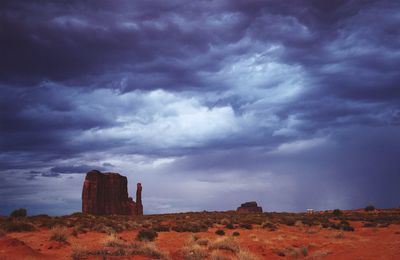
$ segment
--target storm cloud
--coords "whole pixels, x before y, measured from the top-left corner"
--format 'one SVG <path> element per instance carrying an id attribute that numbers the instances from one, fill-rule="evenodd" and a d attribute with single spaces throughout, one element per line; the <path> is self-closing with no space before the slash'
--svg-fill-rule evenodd
<path id="1" fill-rule="evenodd" d="M 300 211 L 306 208 L 351 208 L 374 204 L 379 207 L 399 206 L 400 190 L 395 186 L 400 180 L 400 97 L 400 4 L 395 1 L 305 1 L 36 1 L 1 1 L 0 6 L 0 134 L 0 214 L 7 214 L 15 207 L 26 207 L 32 213 L 65 214 L 80 210 L 80 194 L 84 173 L 92 169 L 118 172 L 129 177 L 130 194 L 134 192 L 135 182 L 143 182 L 145 212 L 152 213 L 200 210 L 229 210 L 248 200 L 257 200 L 266 210 L 283 211 Z"/>

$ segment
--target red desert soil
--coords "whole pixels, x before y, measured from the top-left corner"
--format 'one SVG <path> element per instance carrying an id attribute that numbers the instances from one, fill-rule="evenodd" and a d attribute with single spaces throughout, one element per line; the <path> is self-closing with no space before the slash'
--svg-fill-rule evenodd
<path id="1" fill-rule="evenodd" d="M 300 255 L 299 257 L 314 259 L 400 259 L 400 225 L 392 225 L 382 228 L 364 228 L 360 222 L 351 222 L 349 223 L 357 230 L 353 232 L 346 232 L 335 230 L 321 229 L 317 227 L 292 226 L 280 225 L 276 231 L 270 231 L 257 227 L 251 230 L 242 229 L 226 230 L 226 236 L 230 236 L 233 231 L 241 232 L 237 239 L 241 247 L 250 251 L 261 259 L 281 259 L 286 257 L 293 258 L 293 256 L 287 253 L 283 256 L 278 256 L 277 251 L 287 252 L 307 247 L 307 256 Z M 91 232 L 81 234 L 77 237 L 69 236 L 67 244 L 49 241 L 49 229 L 40 229 L 39 231 L 18 233 L 14 232 L 0 238 L 0 259 L 71 259 L 72 245 L 79 245 L 89 249 L 95 249 L 101 247 L 103 242 L 107 235 L 103 233 Z M 171 259 L 182 259 L 181 249 L 193 233 L 185 232 L 178 233 L 173 231 L 171 232 L 160 232 L 155 243 L 160 250 L 169 253 Z M 219 237 L 214 233 L 218 228 L 211 228 L 206 232 L 196 233 L 199 237 L 206 238 L 211 241 Z M 135 238 L 137 231 L 125 231 L 116 235 L 124 240 L 131 241 Z M 107 259 L 150 259 L 143 256 L 134 256 L 132 257 L 107 257 Z M 103 259 L 93 256 L 85 259 Z"/>

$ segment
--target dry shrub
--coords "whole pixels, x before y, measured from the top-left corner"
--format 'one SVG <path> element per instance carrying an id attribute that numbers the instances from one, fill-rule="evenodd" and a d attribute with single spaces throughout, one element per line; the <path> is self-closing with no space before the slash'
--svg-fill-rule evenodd
<path id="1" fill-rule="evenodd" d="M 50 240 L 57 241 L 57 242 L 66 243 L 67 241 L 68 235 L 67 228 L 62 226 L 55 226 L 57 227 L 53 227 L 50 232 Z"/>
<path id="2" fill-rule="evenodd" d="M 134 243 L 129 246 L 129 250 L 127 252 L 128 255 L 141 255 L 153 258 L 160 259 L 169 259 L 169 256 L 165 253 L 161 251 L 156 247 L 154 243 L 148 242 L 144 242 L 146 243 Z"/>
<path id="3" fill-rule="evenodd" d="M 36 229 L 33 225 L 33 224 L 23 219 L 12 219 L 14 220 L 6 221 L 6 222 L 2 224 L 2 229 L 6 232 L 16 232 L 33 231 Z"/>
<path id="4" fill-rule="evenodd" d="M 110 247 L 121 247 L 125 246 L 125 242 L 117 237 L 115 233 L 107 236 L 104 241 L 104 245 Z"/>
<path id="5" fill-rule="evenodd" d="M 138 233 L 136 239 L 142 241 L 154 241 L 156 239 L 158 235 L 156 231 L 149 229 L 140 229 Z"/>
<path id="6" fill-rule="evenodd" d="M 242 250 L 238 252 L 237 256 L 237 260 L 255 260 L 259 259 L 259 258 L 250 252 L 246 250 Z"/>
<path id="7" fill-rule="evenodd" d="M 72 247 L 71 258 L 74 260 L 76 260 L 84 258 L 88 254 L 87 249 L 86 247 L 82 246 L 82 244 L 78 243 L 73 243 L 71 247 Z"/>
<path id="8" fill-rule="evenodd" d="M 209 242 L 209 240 L 204 238 L 200 238 L 202 239 L 199 239 L 195 242 L 198 244 L 203 246 L 207 246 Z"/>
<path id="9" fill-rule="evenodd" d="M 231 223 L 229 219 L 228 218 L 224 218 L 222 219 L 221 219 L 219 223 L 223 225 L 227 225 L 227 224 Z"/>
<path id="10" fill-rule="evenodd" d="M 182 252 L 183 258 L 186 260 L 191 260 L 204 259 L 208 257 L 209 255 L 207 251 L 199 245 L 197 244 L 195 244 L 191 243 L 193 244 L 188 244 L 183 247 Z"/>
<path id="11" fill-rule="evenodd" d="M 230 251 L 235 252 L 233 253 L 239 252 L 240 248 L 239 249 L 239 245 L 236 240 L 235 240 L 231 237 L 220 237 L 222 238 L 218 238 L 209 245 L 209 249 L 214 250 L 218 249 Z"/>
<path id="12" fill-rule="evenodd" d="M 232 259 L 230 257 L 226 257 L 220 250 L 216 250 L 212 252 L 210 256 L 210 259 L 213 260 L 228 260 Z"/>

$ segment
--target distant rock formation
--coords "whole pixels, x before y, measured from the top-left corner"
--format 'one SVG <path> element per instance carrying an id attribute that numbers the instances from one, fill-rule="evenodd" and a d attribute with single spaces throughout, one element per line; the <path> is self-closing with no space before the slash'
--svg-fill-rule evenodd
<path id="1" fill-rule="evenodd" d="M 241 206 L 237 208 L 237 212 L 242 213 L 262 213 L 262 207 L 260 207 L 256 204 L 258 203 L 254 201 L 252 202 L 248 202 L 241 204 Z"/>
<path id="2" fill-rule="evenodd" d="M 128 197 L 127 184 L 127 178 L 117 173 L 102 173 L 96 170 L 88 171 L 84 182 L 82 194 L 82 212 L 97 215 L 110 215 L 114 214 L 119 215 L 143 215 L 143 207 L 141 197 L 142 187 L 140 183 L 137 183 L 136 202 L 130 197 Z"/>

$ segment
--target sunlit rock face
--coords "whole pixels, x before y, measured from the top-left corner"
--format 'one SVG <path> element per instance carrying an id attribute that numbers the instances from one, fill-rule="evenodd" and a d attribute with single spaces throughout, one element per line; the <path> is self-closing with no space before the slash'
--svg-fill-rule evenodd
<path id="1" fill-rule="evenodd" d="M 258 207 L 257 202 L 252 201 L 254 202 L 248 202 L 241 204 L 241 206 L 237 208 L 237 212 L 244 213 L 262 213 L 262 207 Z"/>
<path id="2" fill-rule="evenodd" d="M 137 184 L 136 202 L 130 197 L 128 197 L 127 184 L 127 178 L 117 173 L 102 173 L 96 170 L 93 170 L 87 173 L 83 186 L 82 195 L 82 212 L 95 215 L 143 215 L 143 207 L 141 197 L 142 187 L 140 183 Z"/>

